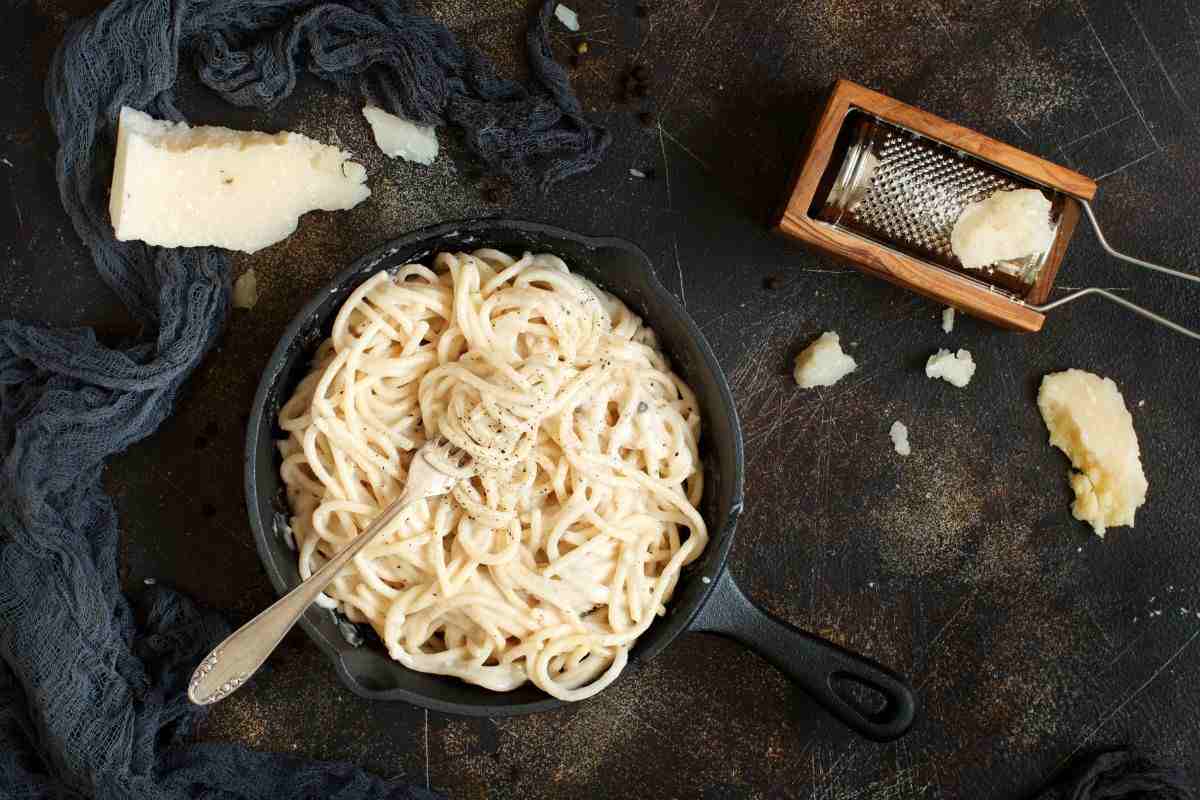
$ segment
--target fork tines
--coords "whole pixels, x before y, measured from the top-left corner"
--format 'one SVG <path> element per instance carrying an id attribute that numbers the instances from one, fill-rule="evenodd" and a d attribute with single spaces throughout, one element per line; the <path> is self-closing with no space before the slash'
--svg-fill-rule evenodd
<path id="1" fill-rule="evenodd" d="M 458 468 L 463 468 L 472 461 L 471 455 L 460 447 L 454 444 L 443 435 L 439 435 L 436 439 L 430 441 L 428 445 L 437 451 L 439 455 Z"/>

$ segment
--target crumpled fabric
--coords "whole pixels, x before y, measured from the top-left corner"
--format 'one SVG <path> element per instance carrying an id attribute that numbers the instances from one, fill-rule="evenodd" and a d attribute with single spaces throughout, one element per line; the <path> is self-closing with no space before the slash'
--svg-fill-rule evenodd
<path id="1" fill-rule="evenodd" d="M 1036 796 L 1035 800 L 1196 800 L 1183 768 L 1162 763 L 1150 756 L 1127 746 L 1096 751 L 1077 759 L 1060 778 Z"/>
<path id="2" fill-rule="evenodd" d="M 229 314 L 230 258 L 214 248 L 164 249 L 114 239 L 106 209 L 119 109 L 125 104 L 164 119 L 181 120 L 173 89 L 181 65 L 193 65 L 202 82 L 236 105 L 268 108 L 286 99 L 304 70 L 403 117 L 462 129 L 467 146 L 490 170 L 547 187 L 598 164 L 610 139 L 607 131 L 585 120 L 562 67 L 552 60 L 545 33 L 553 2 L 541 4 L 526 37 L 533 79 L 527 86 L 499 78 L 485 57 L 460 45 L 446 28 L 396 0 L 118 0 L 69 30 L 52 63 L 45 96 L 59 147 L 56 168 L 62 203 L 101 274 L 142 327 L 142 336 L 123 350 L 104 345 L 90 329 L 54 329 L 7 319 L 0 326 L 0 795 L 19 798 L 98 797 L 226 800 L 291 798 L 420 800 L 437 796 L 401 781 L 384 781 L 348 764 L 315 763 L 232 745 L 186 744 L 204 712 L 185 700 L 185 683 L 198 660 L 229 631 L 223 622 L 168 588 L 155 587 L 136 608 L 120 591 L 118 575 L 119 519 L 100 479 L 107 458 L 154 432 L 172 410 L 178 389 L 212 345 Z"/>

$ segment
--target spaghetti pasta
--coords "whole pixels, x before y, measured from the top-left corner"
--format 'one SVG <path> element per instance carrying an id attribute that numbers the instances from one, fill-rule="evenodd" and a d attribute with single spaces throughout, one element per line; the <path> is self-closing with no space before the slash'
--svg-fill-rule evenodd
<path id="1" fill-rule="evenodd" d="M 563 701 L 584 699 L 607 687 L 623 669 L 633 643 L 666 608 L 683 566 L 698 558 L 709 537 L 697 507 L 704 489 L 699 456 L 700 416 L 694 393 L 670 368 L 651 331 L 621 301 L 575 274 L 556 256 L 526 254 L 518 259 L 487 248 L 471 254 L 439 254 L 431 268 L 416 263 L 372 276 L 346 299 L 308 374 L 279 413 L 279 425 L 288 435 L 279 444 L 301 577 L 307 577 L 361 532 L 402 489 L 409 461 L 427 437 L 442 435 L 472 455 L 480 472 L 444 496 L 422 501 L 396 519 L 326 590 L 327 599 L 352 621 L 372 624 L 393 658 L 413 670 L 448 675 L 501 692 L 530 682 Z"/>

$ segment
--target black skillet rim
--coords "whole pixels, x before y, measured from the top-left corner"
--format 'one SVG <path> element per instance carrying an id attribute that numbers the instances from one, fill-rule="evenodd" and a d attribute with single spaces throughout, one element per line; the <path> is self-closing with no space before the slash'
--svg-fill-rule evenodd
<path id="1" fill-rule="evenodd" d="M 488 229 L 516 231 L 572 241 L 589 249 L 615 248 L 627 251 L 643 263 L 649 289 L 682 323 L 700 353 L 705 369 L 713 376 L 733 430 L 732 498 L 727 516 L 719 522 L 708 546 L 716 548 L 710 580 L 687 605 L 673 604 L 672 613 L 652 625 L 660 631 L 655 641 L 631 657 L 631 662 L 652 659 L 689 628 L 692 621 L 711 598 L 727 560 L 738 516 L 743 508 L 744 455 L 740 424 L 732 394 L 711 346 L 687 311 L 659 280 L 651 260 L 643 250 L 627 240 L 610 236 L 587 236 L 544 223 L 508 218 L 484 218 L 436 223 L 385 242 L 362 255 L 320 288 L 290 321 L 267 362 L 257 388 L 246 429 L 244 461 L 245 501 L 258 555 L 276 592 L 281 596 L 293 587 L 276 568 L 269 550 L 274 524 L 260 513 L 256 452 L 263 425 L 268 425 L 268 436 L 273 423 L 267 417 L 267 403 L 294 341 L 310 332 L 311 324 L 329 294 L 338 292 L 351 280 L 365 271 L 366 265 L 379 263 L 398 250 L 424 247 L 436 253 L 435 240 L 468 231 L 486 242 Z M 356 694 L 371 700 L 402 700 L 437 712 L 473 717 L 516 716 L 558 709 L 568 703 L 549 696 L 536 701 L 509 705 L 469 704 L 447 701 L 401 687 L 377 691 L 363 686 L 341 656 L 351 645 L 343 640 L 330 640 L 312 619 L 310 612 L 302 616 L 298 624 L 334 664 L 339 680 Z M 697 573 L 690 580 L 701 580 Z"/>

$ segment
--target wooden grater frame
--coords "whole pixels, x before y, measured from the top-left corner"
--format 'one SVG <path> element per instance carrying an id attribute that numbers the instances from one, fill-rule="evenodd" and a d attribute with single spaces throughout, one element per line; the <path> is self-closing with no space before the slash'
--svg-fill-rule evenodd
<path id="1" fill-rule="evenodd" d="M 860 270 L 1003 327 L 1030 332 L 1040 331 L 1045 317 L 1027 304 L 1042 304 L 1047 298 L 1081 213 L 1080 200 L 1092 201 L 1098 185 L 1085 176 L 842 78 L 835 83 L 825 107 L 810 134 L 808 147 L 799 163 L 784 207 L 773 226 L 776 231 L 797 239 Z M 941 267 L 865 239 L 808 215 L 818 188 L 834 154 L 836 143 L 847 115 L 855 109 L 935 140 L 1066 196 L 1054 241 L 1035 285 L 1020 302 Z"/>

